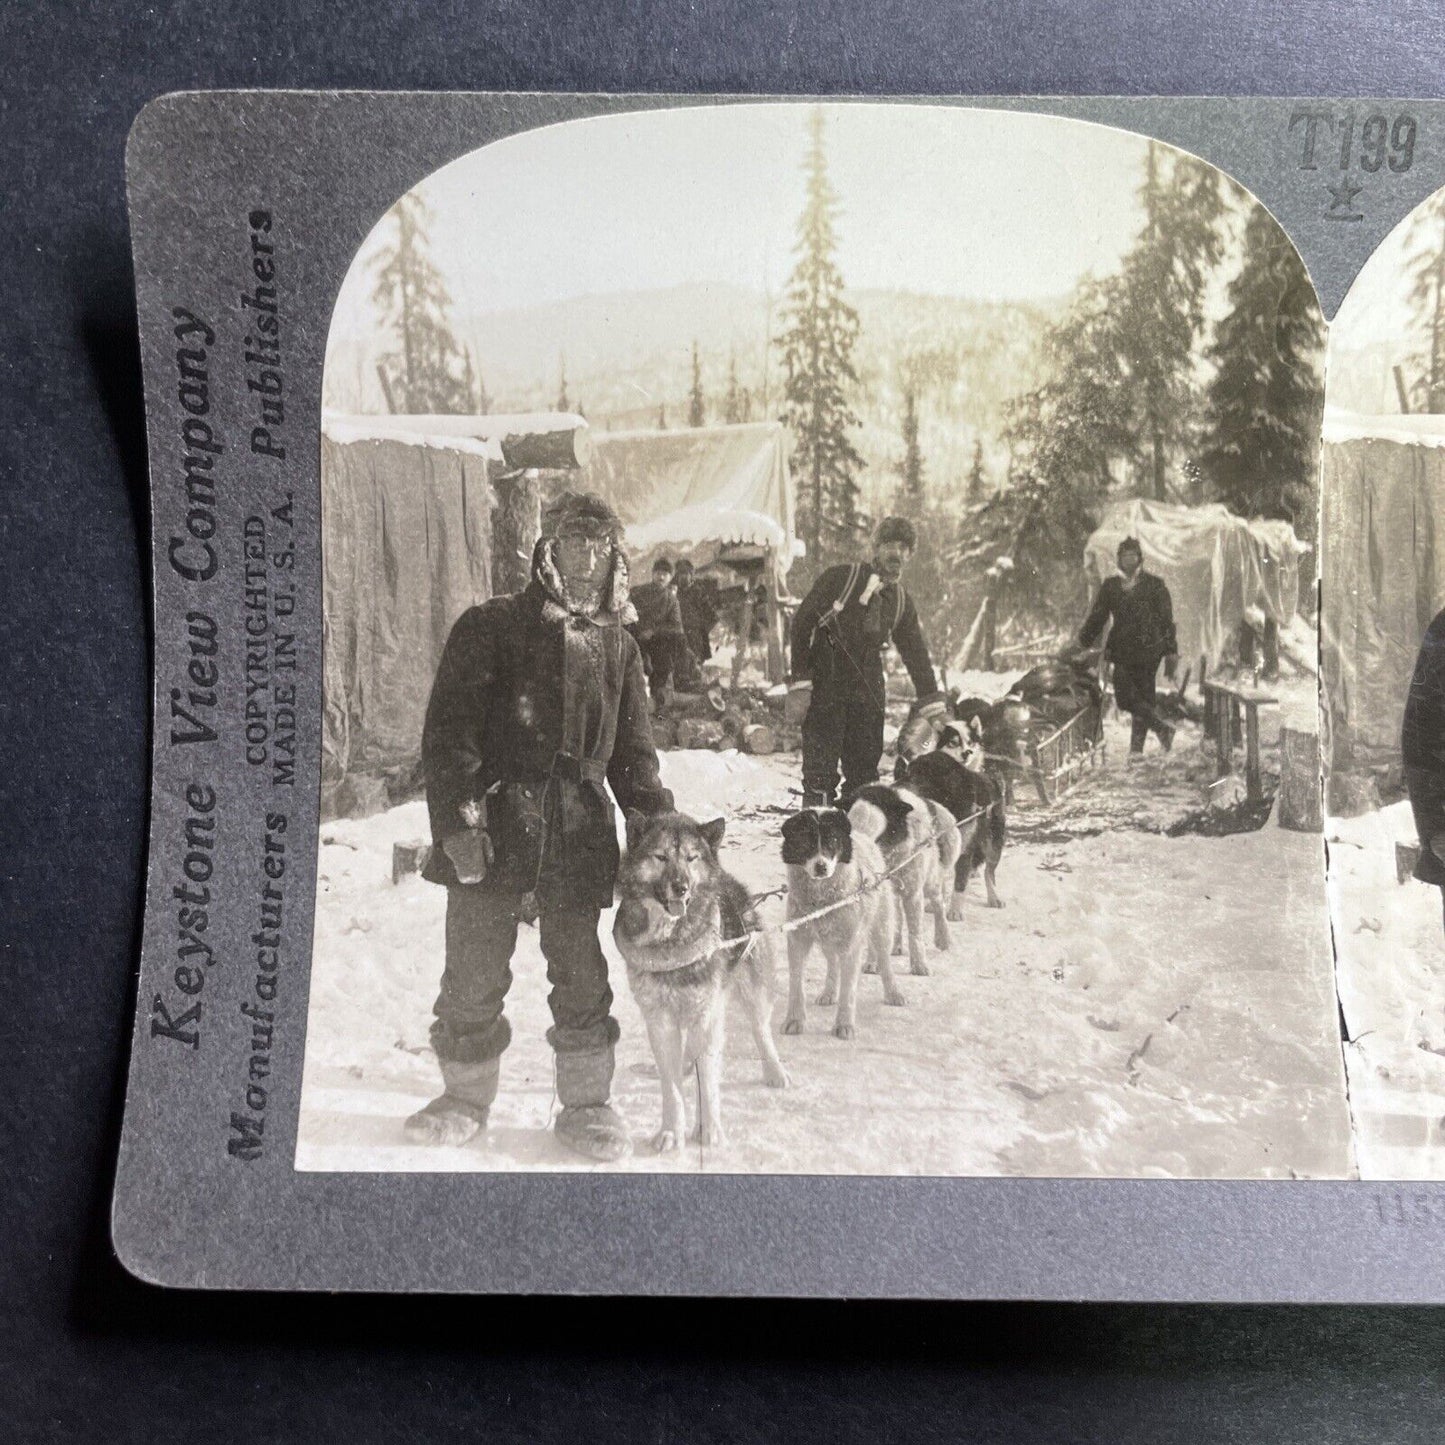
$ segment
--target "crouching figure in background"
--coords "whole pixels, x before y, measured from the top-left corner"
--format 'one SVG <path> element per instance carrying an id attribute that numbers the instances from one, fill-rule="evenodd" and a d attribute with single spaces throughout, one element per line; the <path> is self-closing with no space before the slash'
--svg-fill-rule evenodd
<path id="1" fill-rule="evenodd" d="M 431 693 L 421 749 L 434 847 L 424 877 L 447 888 L 444 971 L 430 1036 L 442 1073 L 443 1092 L 405 1123 L 413 1142 L 462 1145 L 484 1130 L 498 1087 L 501 1057 L 511 1038 L 504 1010 L 519 922 L 537 920 L 549 983 L 560 1142 L 593 1159 L 616 1160 L 631 1148 L 626 1128 L 609 1103 L 618 1025 L 598 930 L 601 909 L 610 906 L 619 860 L 613 812 L 604 782 L 624 808 L 648 815 L 672 809 L 672 796 L 662 785 L 648 717 L 646 685 L 638 645 L 624 628 L 631 617 L 619 519 L 599 497 L 568 493 L 548 512 L 534 553 L 531 580 L 522 592 L 493 598 L 465 612 L 451 630 Z"/>

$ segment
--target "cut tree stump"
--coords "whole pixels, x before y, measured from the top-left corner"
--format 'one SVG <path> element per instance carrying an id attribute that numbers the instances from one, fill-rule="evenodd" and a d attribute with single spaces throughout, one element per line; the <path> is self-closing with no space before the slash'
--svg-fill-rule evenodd
<path id="1" fill-rule="evenodd" d="M 1403 884 L 1412 879 L 1421 854 L 1421 848 L 1418 843 L 1406 842 L 1395 842 L 1395 855 L 1397 878 L 1398 883 Z"/>
<path id="2" fill-rule="evenodd" d="M 774 729 L 767 725 L 758 723 L 745 726 L 741 732 L 740 738 L 742 749 L 746 753 L 757 756 L 766 756 L 776 751 L 777 741 Z"/>
<path id="3" fill-rule="evenodd" d="M 1329 775 L 1327 786 L 1328 811 L 1331 816 L 1347 818 L 1355 817 L 1380 808 L 1381 801 L 1374 778 L 1367 773 L 1356 773 L 1336 770 Z"/>
<path id="4" fill-rule="evenodd" d="M 1280 732 L 1281 777 L 1278 816 L 1279 825 L 1296 831 L 1319 832 L 1323 830 L 1323 808 L 1319 737 L 1317 732 L 1283 726 Z"/>
<path id="5" fill-rule="evenodd" d="M 393 843 L 392 877 L 394 885 L 398 884 L 407 876 L 421 873 L 426 866 L 431 856 L 431 845 L 418 840 Z"/>

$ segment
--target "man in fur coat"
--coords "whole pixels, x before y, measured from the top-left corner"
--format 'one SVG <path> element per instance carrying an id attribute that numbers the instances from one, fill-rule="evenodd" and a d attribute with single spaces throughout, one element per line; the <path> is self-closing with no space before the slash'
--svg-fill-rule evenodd
<path id="1" fill-rule="evenodd" d="M 498 1088 L 500 1059 L 511 1037 L 504 1009 L 519 921 L 537 919 L 549 983 L 560 1141 L 582 1154 L 605 1161 L 620 1158 L 630 1147 L 625 1126 L 609 1104 L 617 1026 L 598 929 L 600 910 L 611 905 L 619 856 L 608 784 L 621 807 L 647 814 L 671 809 L 651 737 L 642 659 L 626 624 L 632 620 L 619 518 L 600 497 L 568 493 L 548 512 L 534 553 L 531 581 L 521 593 L 495 597 L 463 613 L 449 635 L 431 693 L 421 742 L 433 847 L 424 877 L 447 888 L 445 965 L 431 1033 L 444 1091 L 405 1123 L 412 1140 L 459 1146 L 483 1130 Z"/>

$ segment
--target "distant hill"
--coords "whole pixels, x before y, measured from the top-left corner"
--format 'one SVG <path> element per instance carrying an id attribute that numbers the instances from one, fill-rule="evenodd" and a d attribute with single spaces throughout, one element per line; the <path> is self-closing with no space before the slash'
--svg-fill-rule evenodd
<path id="1" fill-rule="evenodd" d="M 708 420 L 720 420 L 731 357 L 756 417 L 777 414 L 780 404 L 780 357 L 767 340 L 779 330 L 778 299 L 735 286 L 691 285 L 643 292 L 596 296 L 457 319 L 458 338 L 471 347 L 494 411 L 531 411 L 556 405 L 565 361 L 567 399 L 599 429 L 632 428 L 685 424 L 691 379 L 691 349 L 697 341 Z M 960 484 L 971 463 L 975 436 L 982 439 L 991 480 L 999 480 L 1007 460 L 999 439 L 1005 402 L 1038 381 L 1037 344 L 1045 323 L 1060 313 L 1065 301 L 1042 305 L 862 290 L 849 296 L 860 316 L 857 411 L 862 422 L 855 440 L 866 461 L 865 502 L 874 511 L 886 505 L 896 480 L 893 468 L 901 452 L 902 379 L 906 371 L 918 377 L 921 442 L 930 486 L 940 493 Z M 339 318 L 328 355 L 326 405 L 342 411 L 379 412 L 385 409 L 374 366 L 386 342 L 358 328 L 361 318 Z"/>

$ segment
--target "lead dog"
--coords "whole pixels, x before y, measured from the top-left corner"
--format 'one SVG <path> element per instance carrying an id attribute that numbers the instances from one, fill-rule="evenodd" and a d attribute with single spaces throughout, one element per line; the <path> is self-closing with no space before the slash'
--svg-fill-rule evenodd
<path id="1" fill-rule="evenodd" d="M 876 841 L 900 903 L 901 921 L 907 925 L 907 942 L 911 974 L 922 976 L 929 973 L 924 944 L 924 911 L 934 914 L 934 945 L 943 952 L 951 945 L 944 885 L 951 894 L 962 844 L 960 823 L 945 806 L 905 787 L 873 783 L 860 788 L 848 805 L 848 814 L 856 838 L 861 833 Z M 900 934 L 892 952 L 902 953 Z"/>
<path id="2" fill-rule="evenodd" d="M 802 1034 L 805 1022 L 803 980 L 807 959 L 816 946 L 827 962 L 827 976 L 818 1007 L 838 1006 L 833 1033 L 844 1040 L 856 1034 L 856 997 L 859 974 L 866 959 L 882 977 L 886 1004 L 901 1006 L 906 1002 L 893 974 L 890 956 L 896 917 L 893 891 L 886 879 L 882 855 L 872 838 L 856 834 L 847 815 L 835 808 L 807 808 L 789 817 L 782 826 L 782 857 L 788 871 L 787 919 L 793 927 L 788 931 L 789 1005 L 783 1028 L 784 1034 Z"/>
<path id="3" fill-rule="evenodd" d="M 686 1132 L 683 1081 L 695 1064 L 699 1081 L 698 1125 L 693 1137 L 707 1147 L 724 1144 L 720 1092 L 728 994 L 735 991 L 745 1004 L 768 1086 L 783 1088 L 791 1081 L 777 1054 L 770 1024 L 776 991 L 772 940 L 759 932 L 748 945 L 723 943 L 757 932 L 759 925 L 746 888 L 721 867 L 716 856 L 726 827 L 723 818 L 700 824 L 683 814 L 669 813 L 648 818 L 635 814 L 627 818 L 627 852 L 618 873 L 621 900 L 614 924 L 614 938 L 626 965 L 630 987 L 642 1013 L 659 1071 L 662 1093 L 662 1121 L 652 1145 L 660 1152 L 679 1148 Z"/>
<path id="4" fill-rule="evenodd" d="M 968 767 L 966 761 L 976 756 L 976 741 L 972 733 L 953 725 L 944 728 L 939 737 L 939 747 L 909 763 L 905 776 L 907 788 L 947 808 L 959 823 L 960 853 L 955 868 L 954 890 L 947 915 L 954 922 L 962 918 L 962 898 L 974 870 L 982 866 L 989 908 L 1003 907 L 995 886 L 995 873 L 1006 841 L 1007 827 L 1004 791 L 999 781 L 987 772 Z M 973 822 L 962 821 L 976 815 Z"/>

